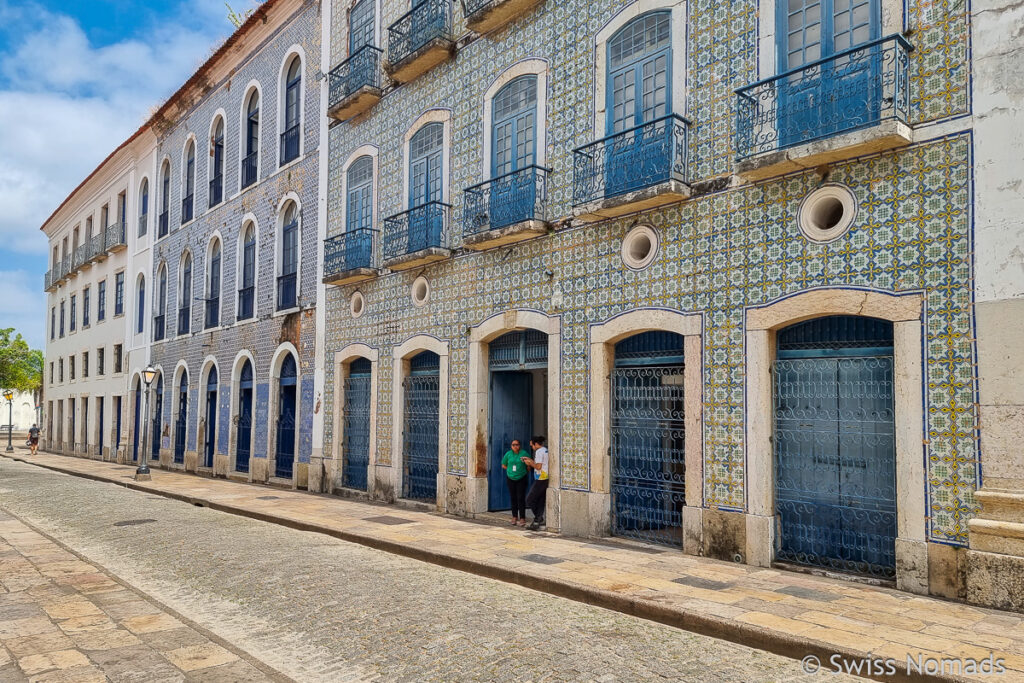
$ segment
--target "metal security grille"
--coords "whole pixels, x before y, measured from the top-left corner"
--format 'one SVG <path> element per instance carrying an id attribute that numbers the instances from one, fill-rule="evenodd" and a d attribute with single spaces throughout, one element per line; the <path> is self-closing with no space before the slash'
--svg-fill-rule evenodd
<path id="1" fill-rule="evenodd" d="M 893 402 L 893 361 L 891 356 L 780 359 L 774 363 L 776 506 L 780 535 L 776 558 L 784 561 L 887 578 L 895 577 L 896 504 L 895 499 L 895 448 Z"/>
<path id="2" fill-rule="evenodd" d="M 684 369 L 681 364 L 618 366 L 612 372 L 613 408 L 611 426 L 611 478 L 613 534 L 674 547 L 682 547 L 682 511 L 685 504 L 685 484 Z"/>
<path id="3" fill-rule="evenodd" d="M 489 343 L 489 370 L 494 371 L 530 369 L 543 368 L 547 366 L 548 348 L 548 338 L 545 333 L 534 330 L 526 330 L 507 333 Z"/>
<path id="4" fill-rule="evenodd" d="M 352 363 L 344 387 L 345 404 L 344 409 L 344 443 L 343 486 L 366 491 L 369 459 L 370 425 L 371 368 L 369 361 L 361 360 Z"/>
<path id="5" fill-rule="evenodd" d="M 405 408 L 403 498 L 432 502 L 436 500 L 436 483 L 438 470 L 439 376 L 435 374 L 409 376 L 404 381 Z"/>

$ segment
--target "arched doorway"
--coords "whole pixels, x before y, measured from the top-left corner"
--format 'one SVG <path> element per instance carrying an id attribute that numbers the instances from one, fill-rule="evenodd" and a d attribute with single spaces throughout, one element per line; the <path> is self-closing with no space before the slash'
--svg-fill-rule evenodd
<path id="1" fill-rule="evenodd" d="M 413 500 L 436 502 L 439 449 L 438 433 L 440 398 L 440 356 L 430 351 L 423 351 L 410 359 L 409 375 L 403 381 L 404 405 L 404 418 L 403 445 L 404 463 L 402 475 L 402 497 Z"/>
<path id="2" fill-rule="evenodd" d="M 611 381 L 612 401 L 610 459 L 612 523 L 613 534 L 673 547 L 683 547 L 683 509 L 685 505 L 685 469 L 684 336 L 672 332 L 652 331 L 638 334 L 619 341 L 615 346 Z"/>
<path id="3" fill-rule="evenodd" d="M 213 468 L 214 461 L 217 413 L 218 375 L 216 366 L 211 366 L 208 373 L 206 391 L 206 411 L 203 467 Z"/>
<path id="4" fill-rule="evenodd" d="M 132 455 L 132 461 L 137 462 L 139 457 L 141 434 L 142 419 L 141 415 L 142 403 L 142 397 L 141 381 L 137 376 L 134 381 L 135 385 L 134 394 L 134 409 L 133 432 Z"/>
<path id="5" fill-rule="evenodd" d="M 297 368 L 294 356 L 289 352 L 282 362 L 279 380 L 278 413 L 276 435 L 275 470 L 275 477 L 289 479 L 292 477 L 295 454 L 296 415 Z"/>
<path id="6" fill-rule="evenodd" d="M 177 401 L 177 413 L 175 425 L 175 438 L 173 462 L 176 464 L 183 464 L 184 460 L 187 420 L 188 390 L 188 371 L 183 369 L 180 377 Z"/>
<path id="7" fill-rule="evenodd" d="M 873 318 L 841 315 L 812 319 L 781 329 L 777 334 L 773 374 L 775 481 L 775 513 L 778 519 L 779 536 L 776 558 L 780 561 L 889 578 L 895 577 L 895 539 L 897 535 L 893 355 L 893 323 Z"/>
<path id="8" fill-rule="evenodd" d="M 344 456 L 342 474 L 342 486 L 367 491 L 369 458 L 372 384 L 371 379 L 372 366 L 371 361 L 365 358 L 357 358 L 350 363 L 344 387 Z"/>
<path id="9" fill-rule="evenodd" d="M 243 365 L 239 376 L 238 395 L 238 416 L 236 440 L 235 468 L 236 472 L 249 473 L 251 451 L 252 433 L 253 383 L 253 370 L 250 361 L 246 359 Z"/>
<path id="10" fill-rule="evenodd" d="M 155 393 L 153 397 L 153 404 L 151 430 L 151 460 L 155 463 L 159 462 L 160 451 L 161 445 L 163 397 L 164 386 L 162 372 L 157 379 L 155 387 Z"/>

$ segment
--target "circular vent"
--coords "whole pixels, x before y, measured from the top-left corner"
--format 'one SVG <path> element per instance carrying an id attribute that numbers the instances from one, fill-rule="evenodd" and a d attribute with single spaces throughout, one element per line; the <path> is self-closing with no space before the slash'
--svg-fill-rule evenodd
<path id="1" fill-rule="evenodd" d="M 425 305 L 428 302 L 430 294 L 430 286 L 427 280 L 422 276 L 415 279 L 411 286 L 410 291 L 413 303 L 418 307 Z"/>
<path id="2" fill-rule="evenodd" d="M 643 269 L 650 265 L 657 256 L 659 244 L 657 232 L 650 225 L 639 225 L 630 230 L 623 239 L 621 250 L 621 257 L 624 264 L 628 267 L 635 270 Z"/>
<path id="3" fill-rule="evenodd" d="M 830 184 L 821 187 L 808 194 L 801 203 L 798 214 L 799 227 L 806 238 L 814 242 L 825 243 L 836 240 L 848 231 L 857 214 L 858 204 L 855 195 L 848 187 L 836 184 Z"/>
<path id="4" fill-rule="evenodd" d="M 362 316 L 365 310 L 365 302 L 364 297 L 358 290 L 352 294 L 350 301 L 350 313 L 353 318 L 358 318 Z"/>

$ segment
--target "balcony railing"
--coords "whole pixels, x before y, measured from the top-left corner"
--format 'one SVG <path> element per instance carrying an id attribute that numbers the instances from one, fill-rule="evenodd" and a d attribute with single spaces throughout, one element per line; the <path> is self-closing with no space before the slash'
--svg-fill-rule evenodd
<path id="1" fill-rule="evenodd" d="M 539 4 L 544 0 L 462 0 L 464 14 L 468 28 L 478 33 L 485 33 L 506 24 L 524 14 L 535 6 Z"/>
<path id="2" fill-rule="evenodd" d="M 373 249 L 375 237 L 378 231 L 371 228 L 362 228 L 340 234 L 326 240 L 324 244 L 324 277 L 329 279 L 354 270 L 361 269 L 373 268 Z"/>
<path id="3" fill-rule="evenodd" d="M 57 280 L 58 279 L 56 270 L 48 270 L 44 275 L 44 290 L 48 291 L 56 286 Z"/>
<path id="4" fill-rule="evenodd" d="M 105 242 L 105 236 L 102 230 L 99 233 L 87 239 L 88 251 L 88 261 L 94 261 L 100 259 L 106 255 Z"/>
<path id="5" fill-rule="evenodd" d="M 207 329 L 213 328 L 219 326 L 220 316 L 220 302 L 219 297 L 211 299 L 205 301 L 205 313 L 204 328 Z"/>
<path id="6" fill-rule="evenodd" d="M 242 164 L 242 170 L 241 187 L 244 188 L 248 187 L 256 182 L 258 169 L 258 152 L 253 152 L 244 157 Z"/>
<path id="7" fill-rule="evenodd" d="M 78 269 L 87 262 L 90 247 L 87 243 L 78 246 L 74 249 L 72 257 L 72 269 L 76 270 Z"/>
<path id="8" fill-rule="evenodd" d="M 240 321 L 250 319 L 254 317 L 254 297 L 255 287 L 251 286 L 240 289 L 238 293 L 238 307 L 236 319 Z"/>
<path id="9" fill-rule="evenodd" d="M 277 278 L 277 311 L 293 308 L 297 305 L 297 276 L 294 272 L 290 274 L 282 275 Z"/>
<path id="10" fill-rule="evenodd" d="M 884 120 L 894 119 L 906 124 L 910 109 L 908 67 L 911 44 L 899 34 L 867 43 L 744 87 L 737 90 L 737 128 L 736 137 L 737 157 L 741 159 L 802 144 L 875 125 Z"/>
<path id="11" fill-rule="evenodd" d="M 687 142 L 689 121 L 679 116 L 672 114 L 615 134 L 574 150 L 573 202 L 575 206 L 634 192 L 672 181 L 687 183 Z"/>
<path id="12" fill-rule="evenodd" d="M 64 279 L 70 274 L 71 270 L 71 255 L 65 255 L 62 260 L 60 266 L 60 278 Z"/>
<path id="13" fill-rule="evenodd" d="M 178 311 L 177 334 L 180 335 L 190 334 L 191 320 L 191 307 L 182 307 Z"/>
<path id="14" fill-rule="evenodd" d="M 446 248 L 448 240 L 448 220 L 450 205 L 435 200 L 402 213 L 384 219 L 383 244 L 383 256 L 386 261 L 430 248 Z"/>
<path id="15" fill-rule="evenodd" d="M 280 154 L 281 159 L 279 164 L 283 165 L 297 158 L 299 154 L 300 129 L 299 125 L 295 125 L 282 132 L 280 143 L 281 147 Z"/>
<path id="16" fill-rule="evenodd" d="M 550 169 L 531 165 L 466 189 L 463 219 L 463 235 L 469 235 L 502 228 L 531 220 L 546 221 L 547 177 Z"/>
<path id="17" fill-rule="evenodd" d="M 166 316 L 163 314 L 154 316 L 153 333 L 153 342 L 159 342 L 165 339 L 165 322 Z"/>
<path id="18" fill-rule="evenodd" d="M 127 246 L 126 235 L 126 223 L 122 221 L 106 227 L 104 240 L 106 250 L 108 251 Z"/>
<path id="19" fill-rule="evenodd" d="M 217 175 L 209 181 L 209 207 L 211 208 L 221 203 L 223 199 L 223 175 Z"/>
<path id="20" fill-rule="evenodd" d="M 380 48 L 370 45 L 365 45 L 330 72 L 329 109 L 333 110 L 364 88 L 376 89 L 378 92 L 381 88 L 381 59 L 383 52 Z"/>
<path id="21" fill-rule="evenodd" d="M 391 64 L 398 64 L 412 57 L 416 52 L 436 39 L 451 41 L 452 11 L 451 0 L 422 0 L 388 28 L 388 59 Z"/>
<path id="22" fill-rule="evenodd" d="M 181 224 L 184 224 L 192 220 L 194 216 L 193 207 L 194 196 L 191 193 L 182 200 L 181 219 Z"/>

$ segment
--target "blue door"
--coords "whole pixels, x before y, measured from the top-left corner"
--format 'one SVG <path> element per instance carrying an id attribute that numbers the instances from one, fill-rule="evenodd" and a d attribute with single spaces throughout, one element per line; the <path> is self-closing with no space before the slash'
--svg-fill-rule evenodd
<path id="1" fill-rule="evenodd" d="M 682 547 L 682 514 L 685 498 L 684 352 L 682 336 L 666 332 L 647 332 L 626 339 L 616 344 L 612 383 L 611 455 L 612 531 L 616 535 L 674 547 Z"/>
<path id="2" fill-rule="evenodd" d="M 178 399 L 178 408 L 175 429 L 175 440 L 173 460 L 175 464 L 184 464 L 185 443 L 186 435 L 188 395 L 188 379 L 187 372 L 183 371 L 180 379 Z"/>
<path id="3" fill-rule="evenodd" d="M 163 379 L 161 374 L 158 378 L 153 399 L 153 403 L 151 433 L 151 458 L 154 462 L 158 462 L 162 438 L 162 417 L 163 395 Z"/>
<path id="4" fill-rule="evenodd" d="M 634 19 L 613 36 L 608 45 L 607 120 L 607 136 L 617 135 L 606 145 L 605 174 L 605 196 L 610 197 L 650 186 L 668 174 L 673 162 L 673 127 L 669 122 L 659 125 L 652 123 L 670 115 L 672 42 L 671 37 L 671 17 L 669 12 L 652 12 Z"/>
<path id="5" fill-rule="evenodd" d="M 217 403 L 218 375 L 216 367 L 210 367 L 206 392 L 206 422 L 204 452 L 204 467 L 213 468 L 214 459 L 217 415 Z"/>
<path id="6" fill-rule="evenodd" d="M 240 374 L 238 408 L 238 424 L 236 438 L 235 470 L 242 473 L 249 473 L 251 449 L 252 425 L 253 372 L 251 363 L 246 359 Z"/>
<path id="7" fill-rule="evenodd" d="M 489 224 L 491 229 L 501 228 L 533 218 L 537 197 L 535 177 L 532 167 L 535 163 L 536 131 L 537 78 L 534 74 L 517 78 L 506 85 L 494 96 L 492 104 L 492 178 L 489 207 Z"/>
<path id="8" fill-rule="evenodd" d="M 529 444 L 532 433 L 532 375 L 524 372 L 492 372 L 491 376 L 490 397 L 490 464 L 488 477 L 489 511 L 502 511 L 511 509 L 510 495 L 506 483 L 506 475 L 501 466 L 503 456 L 508 451 L 513 440 L 520 440 L 522 455 L 530 455 Z"/>
<path id="9" fill-rule="evenodd" d="M 290 479 L 292 475 L 295 456 L 296 403 L 297 371 L 294 356 L 287 355 L 282 364 L 279 385 L 279 394 L 275 465 L 275 477 Z"/>
<path id="10" fill-rule="evenodd" d="M 850 316 L 835 316 L 810 320 L 782 330 L 777 337 L 777 358 L 773 367 L 774 391 L 776 517 L 780 536 L 775 556 L 782 561 L 886 578 L 895 577 L 896 501 L 893 395 L 892 323 Z"/>
<path id="11" fill-rule="evenodd" d="M 410 375 L 404 379 L 404 393 L 405 407 L 403 442 L 404 463 L 403 472 L 403 498 L 435 503 L 439 453 L 438 431 L 439 427 L 439 357 L 431 352 L 422 352 L 410 360 Z"/>
<path id="12" fill-rule="evenodd" d="M 350 363 L 348 376 L 345 382 L 343 482 L 343 486 L 365 491 L 367 487 L 369 458 L 370 430 L 371 364 L 368 359 L 360 358 Z"/>
<path id="13" fill-rule="evenodd" d="M 142 399 L 141 382 L 137 384 L 135 392 L 135 403 L 132 452 L 132 462 L 138 461 L 141 435 L 140 432 L 141 422 L 141 407 Z M 74 413 L 72 408 L 72 438 L 73 440 L 74 428 L 73 430 Z"/>
<path id="14" fill-rule="evenodd" d="M 97 452 L 102 458 L 104 443 L 104 398 L 99 398 L 97 402 L 98 436 Z"/>
<path id="15" fill-rule="evenodd" d="M 880 37 L 881 12 L 878 0 L 783 0 L 777 4 L 777 52 L 780 73 L 798 70 L 778 82 L 777 103 L 780 147 L 786 147 L 876 123 L 880 114 L 879 72 L 881 65 L 881 48 L 877 46 L 830 59 L 834 56 Z"/>
<path id="16" fill-rule="evenodd" d="M 440 246 L 443 223 L 443 213 L 439 205 L 430 203 L 442 201 L 443 123 L 431 123 L 422 127 L 410 140 L 410 159 L 408 249 L 407 253 L 411 253 L 433 246 Z"/>

